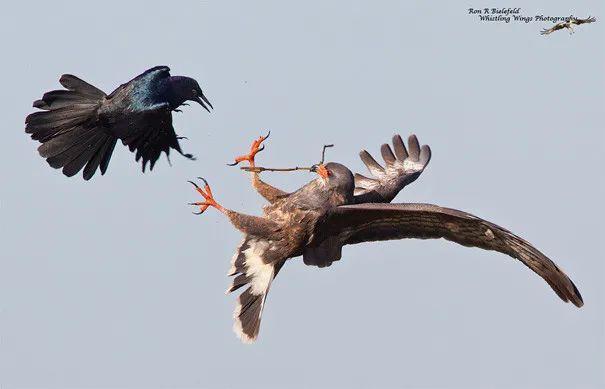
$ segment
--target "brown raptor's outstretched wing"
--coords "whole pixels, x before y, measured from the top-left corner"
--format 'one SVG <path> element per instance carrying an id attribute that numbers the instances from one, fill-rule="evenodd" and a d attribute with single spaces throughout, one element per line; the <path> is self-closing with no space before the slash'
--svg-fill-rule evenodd
<path id="1" fill-rule="evenodd" d="M 360 157 L 371 173 L 371 178 L 355 173 L 355 203 L 389 203 L 406 186 L 417 179 L 430 161 L 431 151 L 428 145 L 420 146 L 415 134 L 408 137 L 408 148 L 406 149 L 403 141 L 399 135 L 394 135 L 393 140 L 394 153 L 389 144 L 383 144 L 380 150 L 385 163 L 385 167 L 381 166 L 365 149 L 360 152 Z"/>
<path id="2" fill-rule="evenodd" d="M 364 242 L 403 239 L 407 238 L 428 239 L 442 238 L 466 246 L 498 251 L 519 260 L 545 280 L 563 301 L 570 301 L 579 308 L 583 305 L 582 297 L 574 284 L 557 265 L 529 243 L 506 229 L 470 214 L 460 211 L 429 204 L 369 204 L 349 205 L 337 207 L 317 229 L 314 240 L 309 246 L 320 247 L 326 242 L 333 247 L 337 239 L 340 246 Z"/>
<path id="3" fill-rule="evenodd" d="M 596 21 L 596 18 L 591 16 L 587 17 L 589 18 L 584 19 L 574 18 L 574 22 L 578 25 L 588 23 L 592 23 Z"/>
<path id="4" fill-rule="evenodd" d="M 565 22 L 560 22 L 556 24 L 550 28 L 541 30 L 540 34 L 542 35 L 546 35 L 550 34 L 555 31 L 562 29 L 569 25 L 567 21 Z"/>

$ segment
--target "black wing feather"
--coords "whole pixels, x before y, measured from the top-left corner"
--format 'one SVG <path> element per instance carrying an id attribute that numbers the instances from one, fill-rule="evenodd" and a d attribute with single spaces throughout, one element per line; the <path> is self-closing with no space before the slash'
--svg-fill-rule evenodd
<path id="1" fill-rule="evenodd" d="M 183 153 L 179 143 L 178 138 L 172 125 L 172 115 L 170 111 L 164 110 L 160 110 L 156 112 L 149 112 L 145 113 L 145 119 L 140 122 L 141 129 L 132 136 L 124 139 L 123 143 L 129 146 L 130 151 L 135 153 L 135 161 L 142 160 L 142 171 L 145 172 L 147 163 L 149 163 L 151 171 L 163 151 L 169 158 L 170 149 L 174 149 L 186 158 L 193 159 L 193 155 Z"/>

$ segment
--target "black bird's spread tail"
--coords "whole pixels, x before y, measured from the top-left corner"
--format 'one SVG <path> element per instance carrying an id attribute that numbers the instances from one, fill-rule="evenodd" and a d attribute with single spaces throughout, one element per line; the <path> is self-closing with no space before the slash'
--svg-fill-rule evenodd
<path id="1" fill-rule="evenodd" d="M 83 176 L 85 180 L 89 180 L 100 166 L 101 174 L 106 172 L 117 139 L 98 123 L 97 112 L 106 94 L 97 88 L 72 75 L 63 75 L 60 79 L 61 84 L 67 90 L 56 90 L 45 93 L 42 99 L 35 101 L 33 106 L 44 111 L 32 113 L 26 119 L 26 133 L 31 134 L 32 139 L 42 142 L 38 150 L 41 156 L 54 168 L 62 168 L 65 175 L 71 177 L 84 168 Z"/>

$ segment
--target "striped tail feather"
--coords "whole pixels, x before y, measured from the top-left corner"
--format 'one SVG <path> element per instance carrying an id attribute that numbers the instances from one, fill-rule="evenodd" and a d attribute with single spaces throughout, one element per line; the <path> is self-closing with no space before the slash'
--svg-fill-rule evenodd
<path id="1" fill-rule="evenodd" d="M 42 145 L 38 148 L 39 153 L 53 168 L 63 168 L 63 173 L 67 176 L 73 176 L 84 168 L 83 177 L 87 180 L 91 178 L 100 166 L 101 174 L 106 172 L 117 139 L 105 130 L 97 121 L 97 111 L 106 95 L 99 89 L 72 75 L 63 75 L 59 82 L 68 90 L 58 90 L 47 92 L 41 99 L 34 102 L 33 106 L 42 110 L 31 114 L 26 118 L 26 133 L 31 134 L 32 139 L 40 141 Z"/>
<path id="2" fill-rule="evenodd" d="M 272 282 L 285 262 L 281 261 L 265 264 L 264 255 L 271 245 L 267 240 L 246 236 L 240 245 L 232 260 L 232 266 L 228 276 L 234 276 L 231 286 L 227 289 L 226 294 L 245 286 L 249 287 L 239 295 L 234 312 L 234 333 L 245 343 L 252 343 L 257 339 L 259 332 L 261 319 L 265 301 Z"/>

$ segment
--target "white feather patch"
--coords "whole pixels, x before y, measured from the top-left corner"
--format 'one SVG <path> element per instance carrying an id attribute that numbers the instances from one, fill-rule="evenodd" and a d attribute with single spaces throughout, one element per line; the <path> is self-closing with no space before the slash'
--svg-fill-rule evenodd
<path id="1" fill-rule="evenodd" d="M 231 266 L 227 274 L 230 275 L 236 272 L 235 262 L 239 255 L 241 248 L 245 242 L 246 240 L 246 236 L 244 236 L 244 237 L 239 244 L 238 243 L 237 249 L 231 260 Z"/>
<path id="2" fill-rule="evenodd" d="M 250 289 L 251 293 L 257 296 L 261 299 L 261 304 L 259 312 L 259 321 L 262 314 L 267 293 L 272 281 L 274 277 L 275 268 L 273 264 L 265 264 L 263 261 L 263 256 L 265 252 L 272 249 L 270 242 L 266 240 L 250 239 L 244 239 L 240 245 L 232 261 L 232 269 L 229 273 L 233 273 L 236 269 L 234 263 L 241 253 L 244 257 L 244 272 L 249 280 Z M 243 343 L 251 343 L 256 340 L 243 332 L 241 321 L 239 317 L 242 307 L 238 298 L 233 316 L 234 320 L 233 330 Z M 241 250 L 245 242 L 248 248 Z"/>
<path id="3" fill-rule="evenodd" d="M 248 243 L 248 248 L 242 252 L 245 257 L 244 263 L 245 265 L 245 274 L 251 279 L 250 283 L 252 292 L 257 295 L 263 294 L 268 288 L 273 278 L 274 268 L 273 264 L 264 264 L 262 255 L 269 249 L 269 241 L 252 239 Z"/>
<path id="4" fill-rule="evenodd" d="M 364 194 L 370 192 L 370 190 L 365 188 L 357 187 L 355 187 L 354 190 L 354 195 L 356 196 Z"/>
<path id="5" fill-rule="evenodd" d="M 241 322 L 239 318 L 239 315 L 241 311 L 241 305 L 238 300 L 234 313 L 234 321 L 233 330 L 237 336 L 242 342 L 246 344 L 250 344 L 254 342 L 256 339 L 249 336 L 243 332 L 243 330 Z"/>
<path id="6" fill-rule="evenodd" d="M 417 162 L 413 161 L 408 158 L 409 159 L 404 160 L 403 163 L 404 170 L 407 172 L 412 171 L 412 172 L 416 172 L 422 170 L 424 166 L 421 162 Z"/>
<path id="7" fill-rule="evenodd" d="M 489 239 L 487 240 L 492 240 L 496 237 L 495 236 L 492 230 L 488 228 L 487 228 L 485 232 L 485 236 Z"/>

